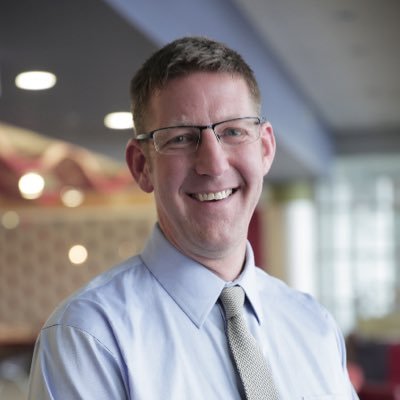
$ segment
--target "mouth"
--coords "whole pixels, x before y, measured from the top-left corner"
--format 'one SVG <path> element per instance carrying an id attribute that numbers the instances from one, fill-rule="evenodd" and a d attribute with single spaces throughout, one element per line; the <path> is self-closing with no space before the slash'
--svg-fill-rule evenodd
<path id="1" fill-rule="evenodd" d="M 218 201 L 223 200 L 231 196 L 236 190 L 237 189 L 226 189 L 228 190 L 217 191 L 219 192 L 201 193 L 194 193 L 190 194 L 191 197 L 201 202 L 214 201 Z"/>

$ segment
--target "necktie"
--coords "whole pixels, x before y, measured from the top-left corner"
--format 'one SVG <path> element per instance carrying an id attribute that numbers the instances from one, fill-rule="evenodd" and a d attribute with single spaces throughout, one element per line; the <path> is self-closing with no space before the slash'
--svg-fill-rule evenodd
<path id="1" fill-rule="evenodd" d="M 239 286 L 234 286 L 223 289 L 220 297 L 226 316 L 226 328 L 229 346 L 245 391 L 246 400 L 262 400 L 266 399 L 279 400 L 279 396 L 273 381 L 270 365 L 264 357 L 258 344 L 247 328 L 246 322 L 243 315 L 244 293 L 243 289 Z"/>

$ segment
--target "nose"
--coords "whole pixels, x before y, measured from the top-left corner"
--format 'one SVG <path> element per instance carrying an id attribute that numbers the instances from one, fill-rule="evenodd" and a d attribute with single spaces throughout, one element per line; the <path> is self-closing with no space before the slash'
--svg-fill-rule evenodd
<path id="1" fill-rule="evenodd" d="M 201 135 L 201 140 L 196 151 L 195 168 L 196 172 L 200 175 L 221 176 L 229 167 L 229 163 L 227 155 L 217 138 L 214 132 L 211 128 L 202 130 Z"/>

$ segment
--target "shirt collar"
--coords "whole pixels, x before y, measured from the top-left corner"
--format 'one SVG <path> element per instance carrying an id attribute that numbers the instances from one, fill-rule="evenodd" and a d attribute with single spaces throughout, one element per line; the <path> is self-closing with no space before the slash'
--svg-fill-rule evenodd
<path id="1" fill-rule="evenodd" d="M 246 249 L 246 259 L 244 268 L 242 272 L 238 278 L 234 281 L 228 284 L 229 286 L 236 285 L 240 285 L 244 290 L 252 310 L 254 313 L 260 325 L 262 322 L 262 309 L 260 297 L 258 290 L 255 266 L 254 255 L 252 248 L 249 242 L 247 242 Z"/>
<path id="2" fill-rule="evenodd" d="M 260 301 L 256 286 L 254 259 L 253 252 L 249 243 L 247 243 L 245 268 L 240 276 L 233 282 L 226 282 L 204 266 L 186 256 L 177 250 L 165 237 L 157 224 L 140 257 L 160 284 L 199 329 L 218 299 L 222 290 L 226 286 L 238 284 L 244 289 L 250 304 L 260 324 L 261 322 L 261 308 Z"/>

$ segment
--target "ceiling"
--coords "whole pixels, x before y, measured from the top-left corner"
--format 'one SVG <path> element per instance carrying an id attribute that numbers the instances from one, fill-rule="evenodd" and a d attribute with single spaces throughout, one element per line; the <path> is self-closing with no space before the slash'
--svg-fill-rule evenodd
<path id="1" fill-rule="evenodd" d="M 234 0 L 252 21 L 261 35 L 265 39 L 291 78 L 310 101 L 318 114 L 326 123 L 334 136 L 338 149 L 347 153 L 370 151 L 400 151 L 400 2 L 396 0 L 351 0 L 347 1 L 329 0 Z"/>
<path id="2" fill-rule="evenodd" d="M 12 0 L 3 0 L 0 15 L 0 121 L 34 131 L 55 139 L 71 142 L 122 161 L 125 144 L 131 132 L 109 130 L 102 125 L 105 114 L 112 111 L 129 110 L 128 82 L 137 68 L 168 36 L 156 39 L 140 24 L 136 24 L 111 3 L 132 7 L 132 16 L 143 4 L 121 0 L 66 0 L 62 1 L 42 0 L 19 2 Z M 241 15 L 241 24 L 260 42 L 287 83 L 294 91 L 300 102 L 306 104 L 312 117 L 320 123 L 336 151 L 347 153 L 400 151 L 400 3 L 396 0 L 351 0 L 344 2 L 336 0 L 227 0 L 218 2 L 204 1 L 201 5 L 207 18 L 200 21 L 204 34 L 208 35 L 207 19 L 211 19 L 214 5 L 233 8 Z M 305 162 L 281 145 L 271 175 L 276 180 L 311 176 L 316 173 Z M 37 92 L 24 91 L 15 87 L 14 78 L 19 72 L 31 69 L 50 70 L 58 76 L 57 84 L 53 89 Z M 159 8 L 160 19 L 170 20 L 184 9 L 189 23 L 195 23 L 198 19 L 194 8 L 187 7 L 188 2 L 182 2 L 182 7 L 177 7 L 179 0 L 174 0 L 170 10 Z M 276 116 L 278 127 L 281 120 L 291 120 L 294 125 L 303 117 L 288 111 L 282 105 L 283 112 Z M 150 27 L 164 32 L 181 25 L 176 21 Z M 301 143 L 304 138 L 293 133 L 287 142 Z M 232 24 L 232 34 L 239 26 Z M 219 15 L 219 23 L 223 24 L 223 15 Z M 247 44 L 250 49 L 255 41 Z M 276 93 L 269 102 L 278 97 Z"/>
<path id="3" fill-rule="evenodd" d="M 104 127 L 103 118 L 109 112 L 129 109 L 128 83 L 131 76 L 141 63 L 156 47 L 151 41 L 115 13 L 109 6 L 98 0 L 66 0 L 62 1 L 44 0 L 20 2 L 8 0 L 2 2 L 0 16 L 0 68 L 1 78 L 0 121 L 17 125 L 57 139 L 66 140 L 115 157 L 120 158 L 130 131 L 113 131 Z M 55 87 L 49 90 L 33 92 L 20 90 L 14 86 L 14 78 L 19 72 L 32 69 L 49 70 L 58 75 L 58 81 Z"/>
<path id="4" fill-rule="evenodd" d="M 265 37 L 284 66 L 295 81 L 312 101 L 323 117 L 336 133 L 345 134 L 350 131 L 375 131 L 400 127 L 400 2 L 396 0 L 386 0 L 378 2 L 374 0 L 351 0 L 346 2 L 335 0 L 268 0 L 236 0 L 254 22 L 261 35 Z"/>

